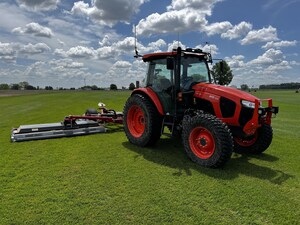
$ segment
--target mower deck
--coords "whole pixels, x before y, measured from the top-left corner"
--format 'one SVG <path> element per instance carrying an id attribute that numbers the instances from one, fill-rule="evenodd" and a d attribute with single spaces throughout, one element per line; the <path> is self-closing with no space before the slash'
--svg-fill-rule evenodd
<path id="1" fill-rule="evenodd" d="M 72 115 L 66 116 L 62 122 L 42 124 L 22 125 L 17 128 L 13 128 L 11 134 L 11 142 L 18 142 L 32 140 L 39 140 L 44 139 L 75 136 L 92 134 L 97 133 L 103 133 L 107 131 L 105 125 L 109 123 L 118 124 L 123 124 L 123 112 L 117 112 L 114 110 L 105 108 L 105 104 L 100 102 L 98 105 L 99 112 L 95 109 L 88 109 L 84 115 Z"/>
<path id="2" fill-rule="evenodd" d="M 76 120 L 76 123 L 72 124 L 72 126 L 67 125 L 63 122 L 58 123 L 38 124 L 26 125 L 22 125 L 18 128 L 13 128 L 11 135 L 11 142 L 18 142 L 32 140 L 37 140 L 62 137 L 67 137 L 83 135 L 98 133 L 102 133 L 106 132 L 106 128 L 95 121 L 89 120 Z"/>

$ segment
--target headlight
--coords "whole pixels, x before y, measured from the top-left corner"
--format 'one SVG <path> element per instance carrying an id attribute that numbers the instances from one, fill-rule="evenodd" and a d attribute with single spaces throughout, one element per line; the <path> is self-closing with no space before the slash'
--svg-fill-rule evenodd
<path id="1" fill-rule="evenodd" d="M 242 100 L 242 102 L 241 102 L 243 106 L 249 108 L 253 108 L 254 109 L 255 108 L 255 104 L 256 103 L 245 100 Z"/>

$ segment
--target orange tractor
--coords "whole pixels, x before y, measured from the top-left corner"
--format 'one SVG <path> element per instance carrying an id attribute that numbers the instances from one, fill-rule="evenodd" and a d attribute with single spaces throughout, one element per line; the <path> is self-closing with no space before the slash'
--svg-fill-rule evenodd
<path id="1" fill-rule="evenodd" d="M 199 49 L 189 49 L 183 50 L 179 48 L 170 52 L 163 52 L 143 55 L 143 61 L 149 63 L 145 81 L 145 87 L 135 89 L 125 104 L 123 122 L 126 135 L 131 143 L 141 147 L 154 145 L 159 139 L 166 126 L 174 137 L 181 135 L 184 148 L 189 158 L 193 161 L 203 166 L 216 168 L 224 165 L 230 158 L 233 152 L 258 154 L 264 152 L 272 142 L 273 133 L 271 125 L 272 114 L 278 114 L 278 107 L 272 106 L 272 99 L 262 100 L 248 93 L 232 88 L 213 84 L 208 64 L 212 62 L 211 55 Z"/>

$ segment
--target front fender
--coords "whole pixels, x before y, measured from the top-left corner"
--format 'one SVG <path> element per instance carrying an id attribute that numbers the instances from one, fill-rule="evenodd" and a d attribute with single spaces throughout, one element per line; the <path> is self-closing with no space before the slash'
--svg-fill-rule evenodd
<path id="1" fill-rule="evenodd" d="M 135 94 L 140 94 L 144 96 L 147 96 L 153 103 L 158 111 L 160 115 L 165 115 L 163 108 L 159 99 L 155 92 L 150 88 L 148 87 L 144 88 L 140 88 L 136 89 L 132 92 L 131 96 Z"/>

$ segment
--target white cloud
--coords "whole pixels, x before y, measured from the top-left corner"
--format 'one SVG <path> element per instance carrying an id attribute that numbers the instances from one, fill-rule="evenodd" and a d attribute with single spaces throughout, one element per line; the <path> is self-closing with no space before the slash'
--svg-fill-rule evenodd
<path id="1" fill-rule="evenodd" d="M 9 63 L 15 62 L 17 55 L 17 48 L 16 44 L 12 43 L 4 43 L 0 42 L 0 60 L 2 60 L 6 62 L 11 62 Z"/>
<path id="2" fill-rule="evenodd" d="M 53 66 L 57 68 L 71 69 L 75 69 L 82 68 L 84 67 L 84 63 L 80 62 L 73 61 L 72 59 L 61 59 L 57 60 L 51 60 L 49 63 L 49 65 Z"/>
<path id="3" fill-rule="evenodd" d="M 233 70 L 234 78 L 232 84 L 239 85 L 245 83 L 252 86 L 253 85 L 258 87 L 259 85 L 264 84 L 276 83 L 285 82 L 291 82 L 290 78 L 281 77 L 279 72 L 285 71 L 286 75 L 288 73 L 287 71 L 292 69 L 292 66 L 296 66 L 297 62 L 293 61 L 288 61 L 281 50 L 271 48 L 266 51 L 266 52 L 259 56 L 255 59 L 245 62 L 245 57 L 242 55 L 235 55 L 231 57 L 226 57 L 225 59 Z"/>
<path id="4" fill-rule="evenodd" d="M 15 63 L 18 56 L 18 55 L 22 54 L 23 56 L 26 55 L 26 56 L 40 54 L 42 53 L 51 51 L 51 49 L 47 44 L 43 43 L 32 44 L 30 43 L 26 45 L 22 45 L 21 43 L 1 43 L 0 41 L 0 60 L 7 62 L 14 63 Z"/>
<path id="5" fill-rule="evenodd" d="M 211 10 L 214 4 L 223 0 L 172 0 L 172 1 L 171 5 L 166 8 L 170 11 L 173 10 L 180 10 L 186 8 L 192 8 L 196 10 L 200 10 L 205 11 L 209 15 L 211 15 Z"/>
<path id="6" fill-rule="evenodd" d="M 200 30 L 206 25 L 207 21 L 205 18 L 205 14 L 201 12 L 191 9 L 187 8 L 177 11 L 169 11 L 161 14 L 155 13 L 150 15 L 144 19 L 140 20 L 137 26 L 137 34 L 140 35 L 150 36 L 154 34 L 163 33 L 163 34 L 168 33 L 184 32 L 193 30 L 195 31 Z"/>
<path id="7" fill-rule="evenodd" d="M 99 41 L 99 45 L 102 47 L 103 46 L 107 46 L 111 45 L 111 43 L 110 38 L 108 34 L 107 34 L 101 39 L 103 40 Z"/>
<path id="8" fill-rule="evenodd" d="M 221 34 L 221 37 L 224 38 L 231 40 L 234 39 L 239 38 L 244 35 L 246 35 L 251 29 L 252 31 L 252 24 L 244 21 L 242 22 L 228 30 L 224 33 Z"/>
<path id="9" fill-rule="evenodd" d="M 127 61 L 117 61 L 113 66 L 113 67 L 118 68 L 130 68 L 131 67 L 131 63 Z"/>
<path id="10" fill-rule="evenodd" d="M 54 54 L 66 58 L 70 57 L 72 58 L 95 59 L 107 60 L 111 61 L 114 60 L 118 60 L 122 56 L 126 55 L 127 56 L 134 56 L 135 38 L 133 37 L 125 37 L 125 38 L 116 42 L 109 46 L 103 46 L 96 49 L 91 47 L 79 46 L 72 47 L 68 50 L 60 49 L 55 49 Z M 136 43 L 140 54 L 143 54 L 151 52 L 159 52 L 162 47 L 166 46 L 165 40 L 159 39 L 157 41 L 151 42 L 146 46 L 138 42 Z"/>
<path id="11" fill-rule="evenodd" d="M 71 14 L 84 16 L 89 18 L 96 23 L 103 25 L 110 26 L 110 27 L 114 25 L 119 22 L 123 22 L 128 23 L 133 15 L 139 11 L 139 7 L 146 1 L 144 0 L 112 0 L 108 1 L 98 0 L 92 0 L 90 5 L 82 1 L 75 2 L 70 12 Z"/>
<path id="12" fill-rule="evenodd" d="M 64 57 L 79 58 L 84 58 L 88 59 L 91 58 L 95 58 L 95 57 L 97 54 L 96 50 L 92 48 L 90 48 L 83 46 L 76 46 L 71 48 L 67 51 L 62 50 L 64 49 L 55 49 L 54 54 L 60 56 Z"/>
<path id="13" fill-rule="evenodd" d="M 287 70 L 293 68 L 291 67 L 289 62 L 284 60 L 285 61 L 282 61 L 279 63 L 272 65 L 271 65 L 265 69 L 265 73 L 270 74 L 279 73 L 277 72 Z"/>
<path id="14" fill-rule="evenodd" d="M 265 42 L 274 41 L 278 40 L 277 33 L 277 29 L 271 26 L 267 27 L 269 28 L 263 28 L 259 30 L 253 30 L 248 33 L 245 38 L 240 41 L 241 44 L 243 45 L 247 45 L 261 42 Z"/>
<path id="15" fill-rule="evenodd" d="M 217 46 L 214 44 L 206 44 L 203 46 L 204 45 L 199 45 L 194 48 L 198 48 L 201 49 L 205 52 L 211 53 L 211 54 L 214 59 L 214 56 L 219 54 L 218 51 L 219 50 Z"/>
<path id="16" fill-rule="evenodd" d="M 114 56 L 118 56 L 117 55 L 114 49 L 110 46 L 105 46 L 100 48 L 99 48 L 95 51 L 97 51 L 97 57 L 100 59 L 105 59 L 114 58 Z"/>
<path id="17" fill-rule="evenodd" d="M 245 66 L 245 62 L 244 61 L 245 57 L 242 55 L 234 55 L 231 57 L 225 57 L 225 59 L 224 59 L 228 64 L 231 68 L 231 69 L 235 69 L 242 68 Z"/>
<path id="18" fill-rule="evenodd" d="M 38 54 L 48 51 L 52 50 L 51 49 L 49 46 L 44 43 L 39 43 L 32 45 L 34 44 L 29 43 L 28 45 L 24 45 L 24 46 L 20 48 L 19 52 L 25 54 Z"/>
<path id="19" fill-rule="evenodd" d="M 28 66 L 24 72 L 25 73 L 21 76 L 25 76 L 27 80 L 28 78 L 29 77 L 33 77 L 31 78 L 35 77 L 33 78 L 42 77 L 46 75 L 42 73 L 44 72 L 43 71 L 42 67 L 47 63 L 40 61 L 38 61 Z"/>
<path id="20" fill-rule="evenodd" d="M 206 17 L 212 15 L 212 11 L 215 4 L 222 1 L 220 0 L 173 0 L 167 8 L 168 11 L 161 13 L 154 13 L 139 21 L 138 25 L 136 26 L 138 35 L 149 36 L 157 34 L 178 33 L 194 31 L 205 32 L 209 36 L 224 33 L 224 38 L 236 38 L 242 35 L 247 33 L 252 27 L 250 23 L 243 22 L 236 26 L 235 27 L 228 21 L 217 22 L 209 24 Z"/>
<path id="21" fill-rule="evenodd" d="M 225 22 L 220 22 L 214 23 L 207 25 L 204 27 L 204 31 L 206 32 L 208 36 L 210 36 L 223 33 L 226 32 L 233 27 L 231 23 L 227 21 L 223 21 Z"/>
<path id="22" fill-rule="evenodd" d="M 249 64 L 264 65 L 268 65 L 277 64 L 283 61 L 284 57 L 283 52 L 280 50 L 272 49 L 268 49 L 263 55 L 259 56 L 255 59 L 249 62 Z"/>
<path id="23" fill-rule="evenodd" d="M 60 0 L 17 0 L 17 1 L 20 6 L 21 7 L 25 8 L 29 10 L 38 11 L 46 11 L 56 9 L 58 4 L 59 4 Z"/>
<path id="24" fill-rule="evenodd" d="M 133 37 L 127 37 L 122 40 L 118 41 L 114 43 L 110 46 L 107 46 L 101 47 L 97 49 L 98 56 L 100 59 L 109 58 L 109 57 L 113 58 L 122 55 L 134 55 L 135 43 L 135 38 Z M 151 52 L 156 52 L 161 51 L 162 47 L 166 46 L 166 42 L 161 39 L 156 40 L 158 41 L 151 42 L 146 46 L 138 42 L 136 43 L 139 54 L 143 54 Z"/>
<path id="25" fill-rule="evenodd" d="M 71 48 L 66 52 L 67 56 L 71 57 L 80 58 L 90 58 L 95 56 L 95 50 L 92 48 L 90 48 L 82 46 L 76 46 Z"/>
<path id="26" fill-rule="evenodd" d="M 43 37 L 51 38 L 54 35 L 51 29 L 47 27 L 41 26 L 40 24 L 33 22 L 26 25 L 25 28 L 19 27 L 13 29 L 12 31 L 13 33 L 26 34 L 33 34 L 34 36 Z"/>
<path id="27" fill-rule="evenodd" d="M 148 50 L 151 51 L 151 50 L 155 52 L 157 51 L 160 51 L 161 48 L 165 46 L 166 46 L 166 42 L 162 39 L 160 39 L 154 42 L 150 42 L 148 45 L 150 49 Z"/>
<path id="28" fill-rule="evenodd" d="M 277 49 L 284 47 L 288 47 L 295 46 L 297 45 L 297 41 L 295 40 L 293 41 L 284 41 L 276 42 L 272 41 L 267 43 L 263 46 L 261 47 L 264 49 L 276 48 Z"/>
<path id="29" fill-rule="evenodd" d="M 176 48 L 180 47 L 183 49 L 186 49 L 186 45 L 185 45 L 179 41 L 174 40 L 173 42 L 168 44 L 168 49 L 166 50 L 170 52 L 173 51 L 174 49 L 178 49 Z"/>

